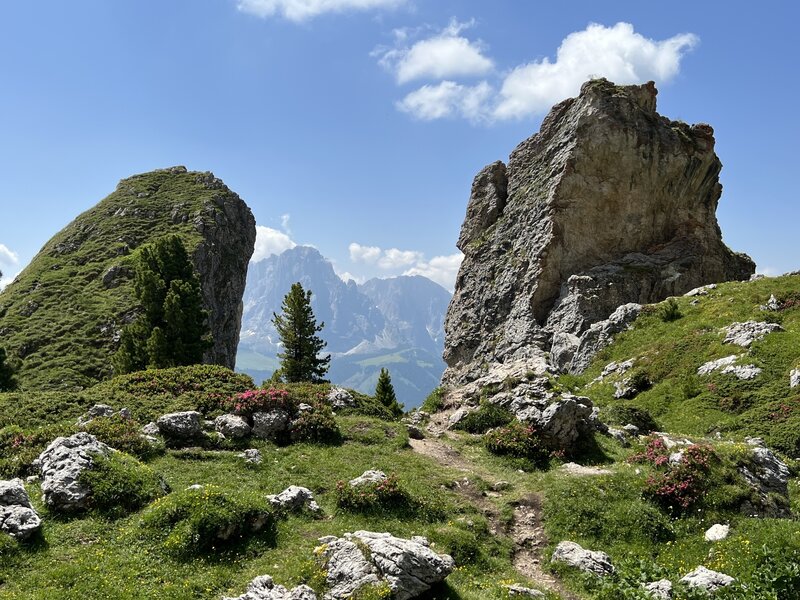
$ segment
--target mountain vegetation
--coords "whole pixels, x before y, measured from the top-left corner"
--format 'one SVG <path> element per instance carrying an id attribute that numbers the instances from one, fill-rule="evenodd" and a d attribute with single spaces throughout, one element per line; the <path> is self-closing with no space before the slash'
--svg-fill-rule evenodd
<path id="1" fill-rule="evenodd" d="M 204 309 L 199 280 L 180 237 L 171 234 L 139 248 L 133 257 L 134 279 L 134 291 L 141 306 L 142 313 L 133 323 L 124 327 L 121 333 L 120 344 L 114 359 L 115 371 L 120 374 L 152 368 L 163 368 L 201 363 L 206 349 L 211 345 L 208 324 L 208 311 Z"/>
<path id="2" fill-rule="evenodd" d="M 318 383 L 323 381 L 330 362 L 330 355 L 320 356 L 320 352 L 325 348 L 326 342 L 316 334 L 324 328 L 324 322 L 317 324 L 311 305 L 312 290 L 304 290 L 299 282 L 294 284 L 284 298 L 282 305 L 282 314 L 273 313 L 273 322 L 281 341 L 282 351 L 277 354 L 281 365 L 279 370 L 280 378 L 289 383 L 311 382 Z"/>

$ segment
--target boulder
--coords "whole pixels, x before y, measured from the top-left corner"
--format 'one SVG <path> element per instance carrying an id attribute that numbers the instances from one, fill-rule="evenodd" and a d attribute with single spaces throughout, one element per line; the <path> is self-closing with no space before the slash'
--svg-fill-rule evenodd
<path id="1" fill-rule="evenodd" d="M 240 416 L 232 414 L 224 414 L 217 417 L 214 421 L 214 427 L 216 431 L 222 434 L 227 438 L 236 439 L 242 439 L 248 437 L 251 432 L 251 428 L 245 419 Z"/>
<path id="2" fill-rule="evenodd" d="M 722 573 L 708 569 L 703 566 L 699 566 L 679 580 L 692 588 L 699 588 L 708 592 L 712 593 L 721 588 L 731 585 L 735 580 L 734 578 Z"/>
<path id="3" fill-rule="evenodd" d="M 532 421 L 538 426 L 540 435 L 545 443 L 554 448 L 559 449 L 569 448 L 576 443 L 581 435 L 590 429 L 589 419 L 592 414 L 592 404 L 588 398 L 573 396 L 565 394 L 561 399 L 551 404 L 541 413 L 541 417 Z"/>
<path id="4" fill-rule="evenodd" d="M 442 581 L 455 569 L 455 563 L 450 555 L 440 555 L 430 549 L 428 541 L 420 536 L 409 539 L 397 538 L 388 533 L 377 533 L 365 531 L 358 531 L 339 538 L 321 538 L 324 545 L 321 549 L 325 562 L 329 591 L 324 595 L 325 600 L 344 600 L 351 597 L 360 588 L 385 582 L 391 590 L 393 600 L 405 600 L 416 598 L 430 589 L 432 585 Z"/>
<path id="5" fill-rule="evenodd" d="M 722 330 L 725 336 L 722 344 L 734 344 L 742 347 L 749 348 L 753 342 L 761 340 L 770 333 L 784 330 L 781 326 L 775 323 L 751 321 L 745 322 L 738 322 L 726 327 Z"/>
<path id="6" fill-rule="evenodd" d="M 275 441 L 287 433 L 289 429 L 291 420 L 288 412 L 282 409 L 276 409 L 266 412 L 257 412 L 252 415 L 253 424 L 252 427 L 252 435 L 260 439 L 265 439 Z"/>
<path id="7" fill-rule="evenodd" d="M 563 563 L 587 573 L 592 573 L 601 577 L 613 574 L 615 570 L 608 555 L 604 552 L 587 550 L 583 548 L 578 544 L 570 541 L 562 541 L 557 546 L 551 558 L 551 562 L 559 562 Z"/>
<path id="8" fill-rule="evenodd" d="M 317 595 L 311 588 L 305 585 L 301 585 L 290 590 L 280 585 L 275 584 L 271 576 L 265 575 L 257 577 L 251 581 L 245 593 L 237 597 L 223 597 L 223 600 L 317 600 Z"/>
<path id="9" fill-rule="evenodd" d="M 248 449 L 237 455 L 237 456 L 244 459 L 245 463 L 257 465 L 261 464 L 263 459 L 261 453 L 258 449 Z"/>
<path id="10" fill-rule="evenodd" d="M 0 481 L 0 506 L 8 506 L 17 505 L 32 508 L 27 492 L 21 479 L 15 477 L 15 479 L 4 481 Z"/>
<path id="11" fill-rule="evenodd" d="M 17 478 L 7 481 L 0 481 L 0 530 L 18 540 L 26 540 L 41 529 L 41 520 L 38 514 L 32 506 L 22 480 Z"/>
<path id="12" fill-rule="evenodd" d="M 715 284 L 707 284 L 709 285 L 702 286 L 695 288 L 684 294 L 684 296 L 689 297 L 705 296 L 709 294 L 710 291 L 716 289 L 718 286 Z"/>
<path id="13" fill-rule="evenodd" d="M 781 310 L 781 304 L 774 295 L 771 295 L 766 304 L 760 306 L 760 311 L 771 312 L 775 312 Z"/>
<path id="14" fill-rule="evenodd" d="M 790 373 L 790 388 L 794 388 L 800 385 L 800 369 L 793 369 Z"/>
<path id="15" fill-rule="evenodd" d="M 714 542 L 721 541 L 727 538 L 729 534 L 730 530 L 730 526 L 726 524 L 713 524 L 704 534 L 704 540 Z"/>
<path id="16" fill-rule="evenodd" d="M 320 506 L 316 502 L 313 493 L 307 488 L 293 485 L 276 495 L 268 495 L 267 498 L 270 503 L 275 509 L 286 512 L 299 512 L 305 510 L 318 514 L 321 510 Z"/>
<path id="17" fill-rule="evenodd" d="M 754 446 L 751 451 L 751 466 L 740 466 L 739 471 L 744 478 L 759 495 L 761 502 L 760 506 L 745 504 L 742 509 L 748 514 L 783 518 L 791 516 L 789 505 L 788 483 L 790 472 L 789 467 L 782 461 L 768 448 L 761 446 Z M 779 503 L 775 503 L 775 498 L 780 499 Z"/>
<path id="18" fill-rule="evenodd" d="M 505 585 L 508 592 L 508 595 L 513 598 L 526 598 L 543 599 L 547 596 L 541 591 L 516 584 Z"/>
<path id="19" fill-rule="evenodd" d="M 495 161 L 476 175 L 457 245 L 464 255 L 445 322 L 444 385 L 453 389 L 479 379 L 496 364 L 511 364 L 546 357 L 560 370 L 579 372 L 601 346 L 630 323 L 641 305 L 657 302 L 710 283 L 748 279 L 755 269 L 753 261 L 726 248 L 715 214 L 722 190 L 719 179 L 722 164 L 715 153 L 713 129 L 707 124 L 689 125 L 660 116 L 657 112 L 655 84 L 620 86 L 601 78 L 583 84 L 579 96 L 556 104 L 543 121 L 539 132 L 516 147 L 506 164 Z M 625 305 L 632 305 L 602 328 L 591 330 Z"/>
<path id="20" fill-rule="evenodd" d="M 150 422 L 145 425 L 140 430 L 141 434 L 146 436 L 153 437 L 160 435 L 160 430 L 158 425 L 154 422 Z"/>
<path id="21" fill-rule="evenodd" d="M 377 470 L 368 470 L 361 475 L 349 481 L 349 485 L 352 487 L 357 487 L 368 484 L 377 484 L 381 483 L 387 479 L 386 475 L 383 471 Z"/>
<path id="22" fill-rule="evenodd" d="M 343 388 L 333 386 L 329 392 L 326 398 L 327 403 L 331 406 L 333 410 L 340 410 L 346 408 L 350 408 L 356 405 L 355 401 L 351 393 Z"/>
<path id="23" fill-rule="evenodd" d="M 116 414 L 116 412 L 111 406 L 104 404 L 95 404 L 83 415 L 78 418 L 76 424 L 79 426 L 85 425 L 98 417 L 110 417 Z"/>
<path id="24" fill-rule="evenodd" d="M 662 579 L 657 581 L 651 582 L 644 585 L 646 592 L 653 598 L 657 600 L 671 600 L 673 587 L 671 581 L 667 579 Z"/>
<path id="25" fill-rule="evenodd" d="M 738 360 L 739 356 L 737 355 L 730 355 L 722 358 L 706 362 L 698 368 L 697 373 L 699 375 L 707 375 L 713 372 L 732 365 Z"/>
<path id="26" fill-rule="evenodd" d="M 731 374 L 741 380 L 750 380 L 755 378 L 761 374 L 762 369 L 751 364 L 749 365 L 732 365 L 724 367 L 721 372 L 723 374 Z"/>
<path id="27" fill-rule="evenodd" d="M 38 514 L 33 508 L 17 505 L 10 506 L 0 506 L 0 531 L 5 533 L 18 540 L 26 540 L 41 529 L 42 521 Z"/>
<path id="28" fill-rule="evenodd" d="M 80 475 L 86 470 L 91 468 L 96 457 L 108 457 L 114 450 L 102 442 L 98 441 L 96 437 L 85 432 L 79 432 L 69 437 L 60 437 L 50 443 L 34 462 L 41 472 L 42 481 L 41 486 L 43 502 L 50 508 L 58 511 L 69 512 L 87 508 L 92 491 L 80 481 Z"/>
<path id="29" fill-rule="evenodd" d="M 156 422 L 160 434 L 171 440 L 184 442 L 193 440 L 202 435 L 202 415 L 196 411 L 184 411 L 164 415 L 158 418 Z"/>
<path id="30" fill-rule="evenodd" d="M 422 429 L 418 425 L 410 424 L 410 423 L 406 425 L 408 434 L 410 439 L 420 440 L 425 438 L 425 435 Z"/>

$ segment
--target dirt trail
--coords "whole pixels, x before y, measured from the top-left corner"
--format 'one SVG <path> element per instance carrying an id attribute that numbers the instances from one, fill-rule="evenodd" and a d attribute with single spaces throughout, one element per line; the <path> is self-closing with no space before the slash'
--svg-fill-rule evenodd
<path id="1" fill-rule="evenodd" d="M 513 566 L 523 575 L 543 588 L 556 593 L 566 600 L 579 600 L 576 596 L 564 588 L 555 577 L 545 572 L 541 565 L 542 551 L 547 542 L 541 519 L 541 497 L 536 494 L 529 494 L 518 502 L 514 510 L 514 519 L 508 528 L 500 521 L 498 507 L 482 493 L 466 478 L 456 482 L 454 489 L 476 505 L 488 519 L 493 533 L 510 536 L 514 542 Z M 488 481 L 496 479 L 494 475 L 471 462 L 456 450 L 438 439 L 426 438 L 421 440 L 410 440 L 411 448 L 420 454 L 430 457 L 444 466 L 476 476 Z M 502 492 L 497 492 L 492 494 L 499 497 Z"/>

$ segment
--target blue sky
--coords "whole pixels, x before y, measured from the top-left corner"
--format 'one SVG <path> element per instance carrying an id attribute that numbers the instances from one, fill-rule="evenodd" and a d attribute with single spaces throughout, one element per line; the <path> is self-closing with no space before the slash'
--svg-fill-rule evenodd
<path id="1" fill-rule="evenodd" d="M 800 131 L 796 28 L 800 11 L 793 2 L 596 2 L 544 3 L 519 0 L 189 0 L 39 0 L 35 2 L 4 2 L 0 8 L 0 268 L 7 278 L 20 270 L 54 233 L 113 190 L 120 177 L 180 163 L 194 170 L 211 170 L 249 203 L 259 225 L 258 257 L 296 243 L 313 245 L 333 261 L 338 272 L 357 278 L 421 272 L 449 287 L 459 262 L 455 245 L 474 174 L 486 163 L 506 158 L 516 144 L 536 132 L 548 106 L 577 92 L 580 81 L 592 75 L 632 81 L 657 80 L 659 112 L 675 119 L 714 125 L 724 190 L 718 214 L 726 243 L 751 255 L 762 271 L 775 274 L 800 268 L 794 246 L 800 214 L 795 179 Z"/>

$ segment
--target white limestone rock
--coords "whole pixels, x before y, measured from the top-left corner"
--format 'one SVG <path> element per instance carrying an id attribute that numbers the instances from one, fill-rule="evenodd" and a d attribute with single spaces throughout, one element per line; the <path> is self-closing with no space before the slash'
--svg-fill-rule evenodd
<path id="1" fill-rule="evenodd" d="M 692 588 L 699 588 L 712 593 L 723 587 L 731 585 L 735 580 L 734 578 L 722 573 L 708 569 L 704 566 L 700 566 L 679 580 Z"/>
<path id="2" fill-rule="evenodd" d="M 551 558 L 551 562 L 561 562 L 587 573 L 592 573 L 601 577 L 613 574 L 615 569 L 611 562 L 610 558 L 605 552 L 586 550 L 576 543 L 571 541 L 562 541 L 557 546 Z"/>

